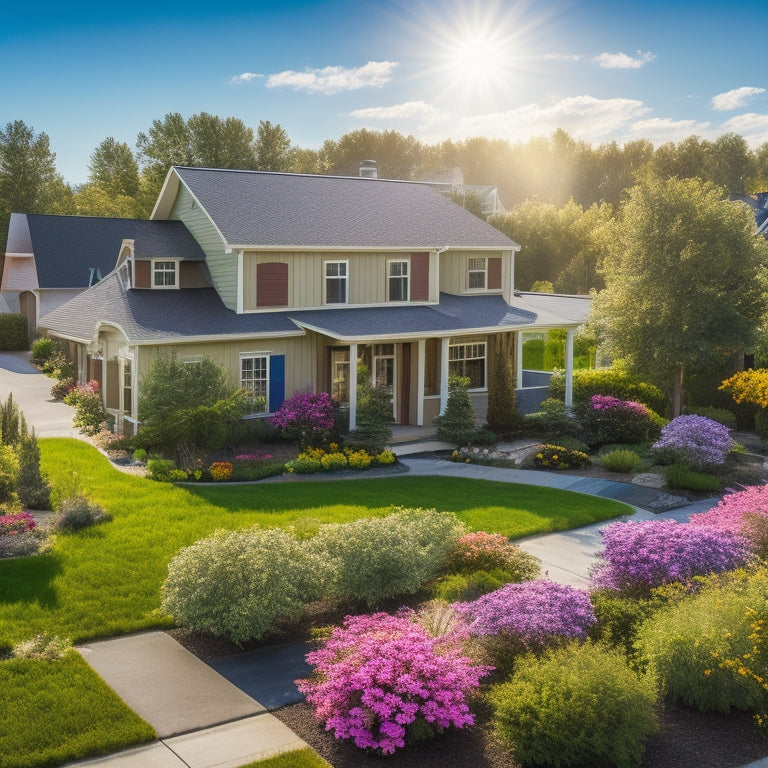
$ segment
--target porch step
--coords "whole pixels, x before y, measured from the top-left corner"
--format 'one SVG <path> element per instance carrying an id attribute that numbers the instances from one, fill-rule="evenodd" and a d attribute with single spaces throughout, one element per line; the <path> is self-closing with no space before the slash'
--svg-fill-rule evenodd
<path id="1" fill-rule="evenodd" d="M 404 426 L 396 425 L 392 427 L 392 436 L 388 444 L 393 445 L 407 443 L 411 443 L 436 440 L 437 428 L 432 426 Z"/>

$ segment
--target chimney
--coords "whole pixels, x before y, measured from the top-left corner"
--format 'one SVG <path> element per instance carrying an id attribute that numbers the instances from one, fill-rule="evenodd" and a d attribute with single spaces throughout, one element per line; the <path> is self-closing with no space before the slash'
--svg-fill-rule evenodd
<path id="1" fill-rule="evenodd" d="M 367 178 L 377 178 L 377 165 L 376 160 L 364 160 L 360 162 L 359 171 L 359 176 Z"/>

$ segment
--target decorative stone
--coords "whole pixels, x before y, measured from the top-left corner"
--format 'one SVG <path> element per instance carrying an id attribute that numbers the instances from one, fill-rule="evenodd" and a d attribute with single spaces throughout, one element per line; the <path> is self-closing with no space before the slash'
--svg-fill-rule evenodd
<path id="1" fill-rule="evenodd" d="M 633 476 L 631 482 L 634 484 L 645 487 L 656 488 L 662 488 L 665 486 L 666 482 L 664 475 L 656 473 L 641 473 Z"/>

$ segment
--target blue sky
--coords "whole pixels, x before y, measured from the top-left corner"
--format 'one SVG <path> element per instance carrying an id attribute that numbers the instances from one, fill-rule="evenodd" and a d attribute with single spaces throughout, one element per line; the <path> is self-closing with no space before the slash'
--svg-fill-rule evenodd
<path id="1" fill-rule="evenodd" d="M 0 126 L 17 119 L 49 135 L 60 173 L 73 184 L 85 181 L 90 153 L 109 135 L 134 147 L 136 135 L 170 111 L 189 116 L 199 112 L 238 117 L 255 129 L 261 119 L 282 125 L 295 145 L 313 148 L 358 128 L 399 130 L 429 143 L 478 135 L 524 141 L 560 128 L 591 144 L 647 138 L 657 145 L 695 134 L 711 140 L 728 131 L 743 135 L 753 148 L 768 141 L 768 83 L 765 53 L 768 6 L 758 3 L 600 0 L 563 1 L 364 0 L 213 2 L 83 2 L 3 0 L 0 4 Z"/>

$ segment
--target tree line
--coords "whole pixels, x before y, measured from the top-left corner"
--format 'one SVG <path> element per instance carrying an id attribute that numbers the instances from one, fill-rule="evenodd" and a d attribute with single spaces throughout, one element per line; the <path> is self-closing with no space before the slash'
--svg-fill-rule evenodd
<path id="1" fill-rule="evenodd" d="M 550 281 L 557 292 L 577 294 L 604 287 L 601 269 L 607 246 L 606 225 L 614 218 L 614 210 L 630 188 L 644 178 L 701 178 L 726 192 L 754 192 L 768 189 L 768 142 L 752 151 L 741 136 L 726 133 L 713 142 L 696 136 L 654 147 L 649 140 L 639 139 L 620 146 L 615 142 L 592 146 L 560 130 L 522 142 L 477 138 L 430 145 L 396 131 L 354 130 L 335 140 L 327 139 L 317 151 L 295 146 L 282 126 L 261 120 L 255 131 L 237 117 L 220 117 L 204 112 L 187 117 L 171 112 L 138 134 L 134 148 L 109 136 L 89 156 L 87 182 L 74 187 L 58 174 L 48 135 L 17 120 L 0 129 L 0 255 L 4 250 L 10 212 L 46 213 L 145 218 L 150 214 L 170 165 L 328 174 L 357 175 L 361 160 L 375 159 L 379 177 L 412 180 L 435 180 L 458 167 L 467 185 L 495 185 L 507 212 L 490 217 L 489 222 L 523 246 L 516 263 L 516 286 L 526 291 L 539 281 Z M 479 213 L 470 196 L 460 201 L 475 213 Z"/>

